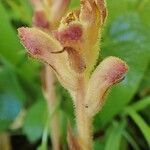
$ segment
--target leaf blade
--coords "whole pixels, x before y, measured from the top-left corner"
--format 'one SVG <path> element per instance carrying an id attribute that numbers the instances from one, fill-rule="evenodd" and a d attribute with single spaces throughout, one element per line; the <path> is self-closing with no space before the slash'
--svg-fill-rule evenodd
<path id="1" fill-rule="evenodd" d="M 125 126 L 125 122 L 122 122 L 118 124 L 113 127 L 108 138 L 106 142 L 105 149 L 103 150 L 111 150 L 109 149 L 114 150 L 119 150 L 120 148 L 122 136 Z"/>
<path id="2" fill-rule="evenodd" d="M 129 116 L 130 116 L 137 125 L 141 131 L 147 142 L 150 147 L 150 126 L 147 124 L 146 123 L 142 117 L 135 111 L 131 108 L 129 108 L 128 111 Z"/>

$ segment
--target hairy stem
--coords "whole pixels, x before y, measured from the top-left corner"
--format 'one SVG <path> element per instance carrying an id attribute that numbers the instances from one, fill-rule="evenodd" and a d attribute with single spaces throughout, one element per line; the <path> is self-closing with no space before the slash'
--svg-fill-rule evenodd
<path id="1" fill-rule="evenodd" d="M 50 112 L 49 111 L 50 115 L 56 107 L 57 107 L 58 103 L 56 100 L 55 87 L 55 77 L 49 66 L 46 66 L 45 79 L 46 79 L 45 81 L 47 94 L 47 98 L 48 108 Z M 57 111 L 56 111 L 51 120 L 50 124 L 51 138 L 52 142 L 53 150 L 60 150 L 60 132 L 59 128 L 60 130 L 59 123 L 59 116 Z"/>
<path id="2" fill-rule="evenodd" d="M 86 110 L 86 107 L 84 106 L 85 92 L 85 88 L 86 90 L 85 84 L 84 77 L 78 80 L 78 89 L 76 93 L 76 111 L 75 109 L 76 113 L 76 118 L 78 134 L 78 140 L 81 150 L 92 150 L 92 118 L 88 116 L 85 110 Z"/>

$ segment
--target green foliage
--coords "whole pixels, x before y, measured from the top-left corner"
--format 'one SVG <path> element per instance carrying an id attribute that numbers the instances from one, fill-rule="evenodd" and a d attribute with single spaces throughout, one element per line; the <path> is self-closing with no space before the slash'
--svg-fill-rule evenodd
<path id="1" fill-rule="evenodd" d="M 70 6 L 70 7 L 74 9 L 78 7 L 80 4 L 80 0 L 72 0 Z"/>
<path id="2" fill-rule="evenodd" d="M 130 102 L 138 89 L 139 86 L 144 76 L 144 74 L 147 68 L 148 68 L 149 58 L 150 48 L 149 50 L 150 45 L 148 41 L 149 37 L 150 39 L 150 34 L 146 31 L 149 29 L 145 27 L 140 20 L 139 16 L 135 13 L 134 12 L 132 13 L 128 13 L 121 16 L 117 17 L 107 29 L 106 33 L 106 41 L 104 37 L 104 44 L 102 48 L 103 57 L 104 56 L 114 55 L 119 57 L 126 61 L 130 68 L 128 73 L 124 81 L 113 89 L 110 93 L 107 99 L 107 102 L 102 113 L 100 115 L 98 120 L 101 124 L 105 124 L 107 123 L 117 114 Z"/>
<path id="3" fill-rule="evenodd" d="M 17 39 L 15 28 L 14 30 L 9 19 L 9 17 L 5 9 L 1 3 L 0 4 L 0 32 L 1 36 L 0 37 L 0 55 L 1 55 L 6 59 L 10 61 L 11 63 L 15 64 L 19 61 L 19 57 L 17 57 L 17 55 L 21 49 L 21 47 L 18 41 L 18 37 Z"/>
<path id="4" fill-rule="evenodd" d="M 135 111 L 139 111 L 144 109 L 150 105 L 150 97 L 147 97 L 143 99 L 138 101 L 138 102 L 135 103 L 130 106 L 129 107 L 133 109 Z"/>
<path id="5" fill-rule="evenodd" d="M 100 61 L 103 58 L 111 55 L 119 57 L 126 61 L 130 68 L 128 73 L 124 81 L 113 88 L 107 98 L 106 104 L 102 112 L 97 115 L 94 121 L 94 130 L 97 135 L 100 129 L 105 133 L 94 141 L 94 149 L 97 150 L 101 149 L 108 150 L 123 150 L 122 143 L 125 143 L 124 150 L 127 150 L 129 145 L 136 150 L 148 149 L 150 144 L 150 121 L 149 117 L 150 103 L 150 77 L 149 79 L 150 71 L 150 30 L 149 32 L 150 22 L 149 15 L 150 1 L 146 0 L 124 0 L 120 2 L 120 0 L 109 0 L 107 3 L 109 12 L 109 16 L 102 35 L 101 54 Z M 40 97 L 43 97 L 41 88 L 40 75 L 41 69 L 39 63 L 28 58 L 17 37 L 17 27 L 24 25 L 30 25 L 31 23 L 32 10 L 28 0 L 1 0 L 0 3 L 0 78 L 0 132 L 10 131 L 10 135 L 13 132 L 10 128 L 11 124 L 15 121 L 22 109 L 26 110 L 25 118 L 23 121 L 20 133 L 26 135 L 31 142 L 34 142 L 42 137 L 47 121 L 47 109 L 46 102 Z M 62 143 L 66 143 L 66 129 L 68 117 L 72 125 L 74 125 L 74 121 L 73 108 L 71 98 L 65 90 L 58 84 L 56 87 L 57 97 L 60 102 L 59 106 L 61 123 Z M 79 1 L 73 0 L 70 7 L 74 9 L 75 7 L 79 6 Z M 143 137 L 141 137 L 140 142 L 135 141 L 138 139 L 137 132 L 142 133 Z M 45 149 L 44 143 L 39 149 Z"/>
<path id="6" fill-rule="evenodd" d="M 26 115 L 25 121 L 23 127 L 23 131 L 31 141 L 35 141 L 41 137 L 46 123 L 47 118 L 47 114 L 48 114 L 46 110 L 47 110 L 46 106 L 46 102 L 45 104 L 44 100 L 41 100 L 39 101 L 30 108 L 29 109 Z"/>
<path id="7" fill-rule="evenodd" d="M 125 132 L 124 130 L 123 135 L 125 138 L 130 144 L 133 148 L 135 150 L 140 150 L 140 149 L 138 145 L 131 135 L 126 131 Z"/>
<path id="8" fill-rule="evenodd" d="M 120 149 L 122 136 L 125 126 L 125 122 L 121 122 L 120 124 L 114 124 L 114 126 L 110 129 L 108 138 L 106 142 L 105 150 L 111 150 L 109 149 L 114 150 L 119 150 Z"/>
<path id="9" fill-rule="evenodd" d="M 131 108 L 128 108 L 127 111 L 129 115 L 134 121 L 140 129 L 144 136 L 147 141 L 147 142 L 150 147 L 150 128 L 148 124 L 147 126 L 147 124 L 139 114 Z"/>
<path id="10" fill-rule="evenodd" d="M 15 75 L 13 70 L 4 62 L 2 60 L 2 65 L 0 68 L 0 131 L 2 131 L 8 128 L 13 120 L 15 119 L 17 115 L 20 111 L 23 106 L 23 104 L 25 100 L 25 96 L 23 91 Z"/>

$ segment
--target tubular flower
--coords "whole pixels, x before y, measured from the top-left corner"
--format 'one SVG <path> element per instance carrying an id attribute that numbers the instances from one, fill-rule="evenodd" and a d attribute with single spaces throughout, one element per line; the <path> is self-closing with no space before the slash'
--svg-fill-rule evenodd
<path id="1" fill-rule="evenodd" d="M 31 0 L 31 2 L 34 8 L 34 14 L 33 21 L 33 25 L 42 29 L 45 29 L 50 30 L 54 29 L 58 26 L 61 19 L 66 12 L 70 2 L 70 0 Z M 58 11 L 59 9 L 59 13 Z"/>
<path id="2" fill-rule="evenodd" d="M 89 115 L 94 115 L 99 111 L 100 111 L 103 106 L 105 98 L 106 95 L 108 90 L 115 84 L 123 80 L 124 78 L 124 76 L 128 69 L 128 67 L 123 61 L 118 58 L 114 57 L 111 56 L 103 60 L 97 68 L 93 73 L 90 79 L 88 85 L 89 83 L 88 87 L 85 100 L 85 106 Z"/>

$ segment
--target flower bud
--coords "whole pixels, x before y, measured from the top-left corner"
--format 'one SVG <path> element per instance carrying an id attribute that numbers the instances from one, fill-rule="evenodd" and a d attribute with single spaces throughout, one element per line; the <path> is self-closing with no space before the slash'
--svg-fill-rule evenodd
<path id="1" fill-rule="evenodd" d="M 41 30 L 36 28 L 20 28 L 19 30 L 18 28 L 20 40 L 26 49 L 27 49 L 29 54 L 34 58 L 38 59 L 48 64 L 54 71 L 60 81 L 63 85 L 65 87 L 68 89 L 75 90 L 76 86 L 76 82 L 77 78 L 76 75 L 77 75 L 70 67 L 70 65 L 68 59 L 68 55 L 65 51 L 61 53 L 59 52 L 63 50 L 63 48 L 59 42 L 54 38 Z"/>
<path id="2" fill-rule="evenodd" d="M 93 73 L 89 82 L 87 91 L 86 95 L 85 104 L 86 109 L 89 115 L 93 116 L 94 115 L 99 111 L 100 111 L 105 101 L 105 96 L 108 90 L 115 84 L 123 80 L 124 78 L 125 74 L 128 70 L 128 67 L 125 62 L 124 62 L 120 59 L 116 57 L 112 57 L 112 56 L 103 60 Z"/>

